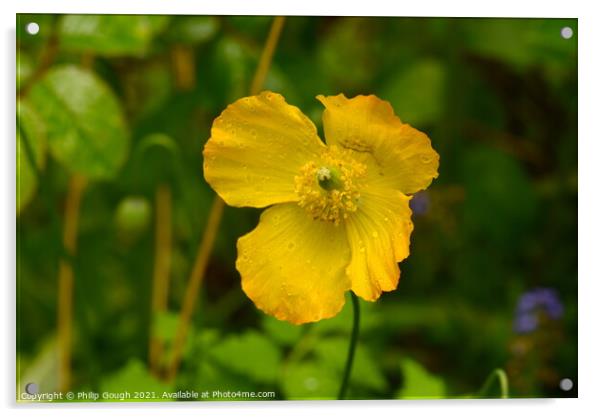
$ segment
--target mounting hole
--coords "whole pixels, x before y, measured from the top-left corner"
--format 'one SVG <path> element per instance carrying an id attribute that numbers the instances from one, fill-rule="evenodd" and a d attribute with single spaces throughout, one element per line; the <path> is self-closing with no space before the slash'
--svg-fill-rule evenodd
<path id="1" fill-rule="evenodd" d="M 31 22 L 26 25 L 26 29 L 27 33 L 31 35 L 35 35 L 39 33 L 40 28 L 38 24 L 35 22 Z"/>
<path id="2" fill-rule="evenodd" d="M 568 378 L 565 378 L 561 380 L 559 384 L 560 389 L 564 391 L 569 391 L 573 388 L 573 384 L 574 385 L 572 380 Z"/>
<path id="3" fill-rule="evenodd" d="M 560 33 L 561 35 L 564 39 L 568 39 L 572 38 L 573 34 L 573 32 L 572 28 L 567 26 L 562 28 Z"/>
<path id="4" fill-rule="evenodd" d="M 38 385 L 35 383 L 27 383 L 25 386 L 25 390 L 28 394 L 33 395 L 37 394 L 39 390 Z"/>

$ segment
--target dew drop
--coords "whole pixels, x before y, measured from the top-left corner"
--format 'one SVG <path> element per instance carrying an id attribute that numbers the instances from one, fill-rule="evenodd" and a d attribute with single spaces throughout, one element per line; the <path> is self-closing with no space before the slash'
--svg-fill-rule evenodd
<path id="1" fill-rule="evenodd" d="M 375 231 L 372 232 L 372 237 L 375 238 L 379 237 L 378 236 L 378 233 Z"/>
<path id="2" fill-rule="evenodd" d="M 420 158 L 421 162 L 425 164 L 430 163 L 432 160 L 433 159 L 432 156 L 428 155 L 421 155 Z"/>

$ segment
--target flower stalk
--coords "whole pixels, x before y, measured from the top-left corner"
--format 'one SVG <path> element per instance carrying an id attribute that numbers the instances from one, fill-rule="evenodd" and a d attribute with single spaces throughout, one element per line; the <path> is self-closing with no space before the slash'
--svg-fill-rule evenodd
<path id="1" fill-rule="evenodd" d="M 172 209 L 172 204 L 171 191 L 169 186 L 165 184 L 160 184 L 156 190 L 155 203 L 155 217 L 156 221 L 155 228 L 155 258 L 153 276 L 152 303 L 151 306 L 151 323 L 149 349 L 149 366 L 152 372 L 157 375 L 160 373 L 161 361 L 163 354 L 163 341 L 154 333 L 154 324 L 157 316 L 167 310 L 167 304 L 169 289 L 169 284 L 171 261 L 172 223 L 171 215 Z"/>
<path id="2" fill-rule="evenodd" d="M 347 358 L 342 380 L 338 396 L 339 401 L 345 399 L 348 386 L 353 365 L 354 357 L 359 335 L 360 315 L 360 310 L 358 297 L 352 292 L 350 292 L 353 308 L 353 322 L 349 345 Z"/>
<path id="3" fill-rule="evenodd" d="M 87 181 L 82 175 L 74 174 L 70 180 L 66 200 L 63 239 L 63 243 L 66 253 L 71 259 L 61 259 L 59 266 L 57 320 L 58 343 L 59 355 L 58 386 L 60 391 L 68 391 L 71 384 L 72 329 L 73 323 L 73 295 L 74 277 L 72 259 L 75 256 L 77 239 L 80 207 L 82 197 Z"/>

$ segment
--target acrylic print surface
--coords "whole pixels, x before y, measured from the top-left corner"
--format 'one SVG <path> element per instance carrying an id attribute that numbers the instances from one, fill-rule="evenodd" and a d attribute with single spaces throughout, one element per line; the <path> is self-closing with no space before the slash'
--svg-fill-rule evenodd
<path id="1" fill-rule="evenodd" d="M 411 18 L 220 16 L 68 15 L 17 15 L 17 402 L 228 401 L 577 397 L 577 19 Z"/>

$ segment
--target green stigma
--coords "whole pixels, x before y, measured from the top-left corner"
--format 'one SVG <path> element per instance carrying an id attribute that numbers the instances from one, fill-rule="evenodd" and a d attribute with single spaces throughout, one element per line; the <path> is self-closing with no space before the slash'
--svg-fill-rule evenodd
<path id="1" fill-rule="evenodd" d="M 321 188 L 327 191 L 330 191 L 335 189 L 339 190 L 343 188 L 343 184 L 341 180 L 341 175 L 339 171 L 335 168 L 323 166 L 319 168 L 316 172 L 316 177 Z"/>

